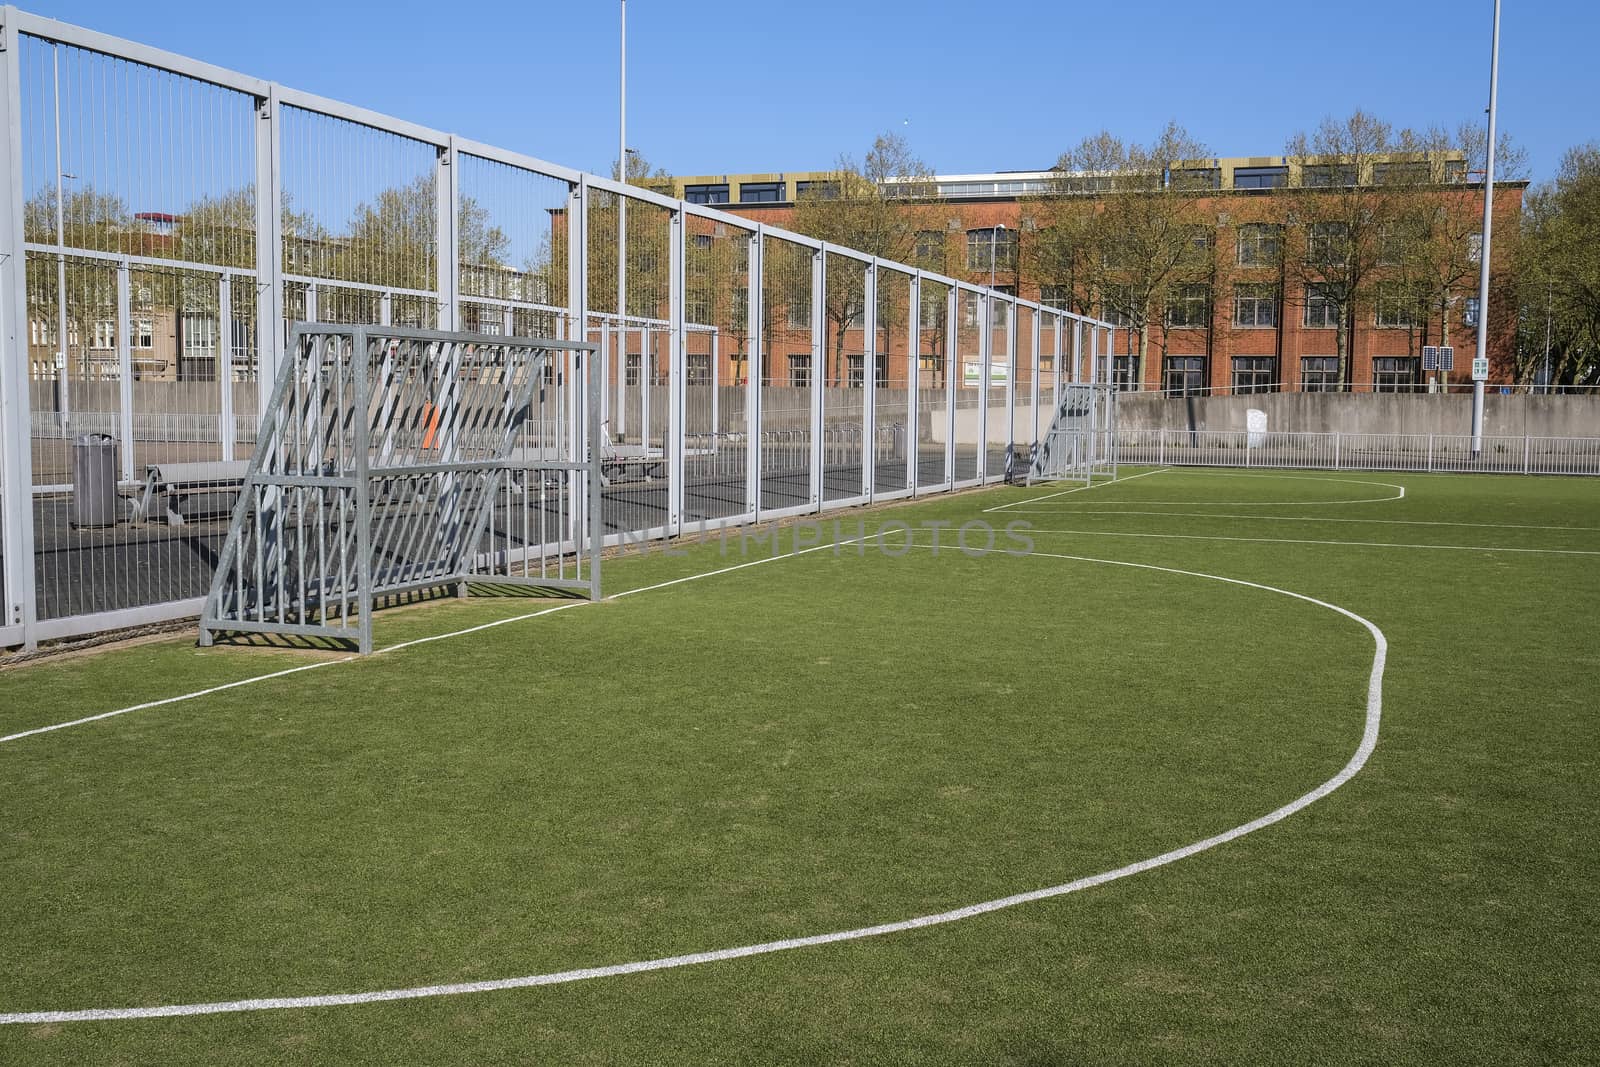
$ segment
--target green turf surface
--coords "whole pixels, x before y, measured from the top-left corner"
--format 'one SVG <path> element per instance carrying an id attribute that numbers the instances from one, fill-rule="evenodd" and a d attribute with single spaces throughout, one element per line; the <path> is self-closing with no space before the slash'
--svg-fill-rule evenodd
<path id="1" fill-rule="evenodd" d="M 329 666 L 1 745 L 0 1012 L 322 994 L 496 978 L 651 958 L 903 919 L 1107 870 L 1241 824 L 1308 791 L 1340 769 L 1359 743 L 1373 642 L 1361 626 L 1328 610 L 1260 590 L 1055 556 L 1137 562 L 1259 582 L 1327 600 L 1373 620 L 1390 639 L 1382 737 L 1369 765 L 1342 789 L 1279 825 L 1179 863 L 1076 894 L 923 931 L 670 971 L 463 997 L 194 1018 L 0 1027 L 0 1062 L 679 1062 L 1134 1063 L 1157 1062 L 1583 1062 L 1597 1035 L 1595 673 L 1600 657 L 1588 633 L 1600 604 L 1600 485 L 1583 480 L 1171 471 L 1081 491 L 1003 489 L 848 515 L 844 538 L 886 522 L 1027 522 L 1036 555 L 823 550 L 346 664 L 326 653 L 153 644 L 0 674 L 0 735 L 316 661 Z M 438 602 L 379 615 L 379 647 L 552 606 L 525 598 Z M 733 540 L 609 563 L 609 593 L 748 561 Z"/>

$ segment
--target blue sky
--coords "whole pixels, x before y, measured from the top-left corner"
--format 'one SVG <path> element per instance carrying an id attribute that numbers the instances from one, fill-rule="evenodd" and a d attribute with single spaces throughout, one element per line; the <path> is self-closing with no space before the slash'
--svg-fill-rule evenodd
<path id="1" fill-rule="evenodd" d="M 794 3 L 687 5 L 658 0 L 630 0 L 628 144 L 670 172 L 692 174 L 823 169 L 844 152 L 859 155 L 878 131 L 898 130 L 927 162 L 943 173 L 1044 168 L 1084 136 L 1103 128 L 1142 141 L 1174 118 L 1219 155 L 1280 155 L 1290 134 L 1360 106 L 1400 126 L 1481 121 L 1487 100 L 1491 0 L 1342 0 L 1335 4 L 1198 5 L 1192 2 L 1076 3 L 1017 0 L 1001 4 L 809 0 Z M 448 4 L 305 2 L 243 4 L 171 0 L 36 0 L 23 8 L 582 169 L 605 172 L 617 153 L 617 0 Z M 1500 124 L 1528 150 L 1534 178 L 1552 176 L 1566 147 L 1600 137 L 1600 5 L 1591 0 L 1506 0 L 1503 13 Z"/>

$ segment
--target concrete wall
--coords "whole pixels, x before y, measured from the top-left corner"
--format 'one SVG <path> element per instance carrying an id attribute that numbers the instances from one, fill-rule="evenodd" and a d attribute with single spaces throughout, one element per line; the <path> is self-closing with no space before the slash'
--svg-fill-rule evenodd
<path id="1" fill-rule="evenodd" d="M 1233 397 L 1164 397 L 1153 394 L 1124 393 L 1119 396 L 1118 429 L 1246 430 L 1246 412 L 1253 407 L 1266 413 L 1268 432 L 1400 433 L 1460 435 L 1470 433 L 1471 394 L 1382 394 L 1288 393 Z M 1501 395 L 1491 392 L 1485 399 L 1484 434 L 1492 436 L 1600 437 L 1600 395 Z"/>

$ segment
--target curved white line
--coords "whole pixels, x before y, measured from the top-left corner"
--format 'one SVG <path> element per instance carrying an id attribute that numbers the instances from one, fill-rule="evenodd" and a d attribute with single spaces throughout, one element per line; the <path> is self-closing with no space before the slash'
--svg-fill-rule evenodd
<path id="1" fill-rule="evenodd" d="M 1155 565 L 1034 551 L 1026 555 L 1123 567 L 1201 578 L 1275 593 L 1325 608 L 1361 624 L 1373 638 L 1375 649 L 1368 681 L 1364 730 L 1357 750 L 1335 775 L 1311 791 L 1251 821 L 1193 843 L 1110 870 L 1049 887 L 1019 893 L 929 915 L 836 932 L 626 963 L 492 980 L 422 986 L 355 993 L 263 998 L 146 1007 L 0 1013 L 0 1025 L 122 1020 L 297 1008 L 329 1007 L 469 994 L 551 985 L 689 966 L 891 934 L 954 922 L 1027 903 L 1073 893 L 1174 863 L 1282 821 L 1344 785 L 1363 767 L 1377 744 L 1382 708 L 1382 684 L 1387 652 L 1387 638 L 1375 624 L 1348 609 L 1299 593 L 1249 581 Z"/>
<path id="2" fill-rule="evenodd" d="M 1169 472 L 1172 468 L 1163 467 L 1123 478 L 1119 477 L 1097 483 L 1093 482 L 1069 489 L 1034 497 L 1030 497 L 984 509 L 983 513 L 991 513 L 1013 509 L 1023 504 L 1029 504 L 1112 485 L 1120 484 L 1141 478 Z"/>

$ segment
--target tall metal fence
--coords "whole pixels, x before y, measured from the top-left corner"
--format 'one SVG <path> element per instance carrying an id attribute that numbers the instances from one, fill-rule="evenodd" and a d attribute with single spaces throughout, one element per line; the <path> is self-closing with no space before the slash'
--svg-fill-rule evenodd
<path id="1" fill-rule="evenodd" d="M 1003 478 L 1008 449 L 1026 454 L 1047 424 L 1065 383 L 1104 378 L 1108 324 L 213 66 L 4 7 L 0 15 L 0 408 L 0 647 L 197 615 L 292 323 L 366 324 L 596 343 L 603 372 L 603 446 L 614 460 L 600 509 L 610 539 L 660 536 L 974 485 Z"/>

